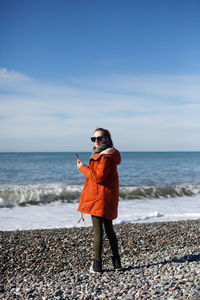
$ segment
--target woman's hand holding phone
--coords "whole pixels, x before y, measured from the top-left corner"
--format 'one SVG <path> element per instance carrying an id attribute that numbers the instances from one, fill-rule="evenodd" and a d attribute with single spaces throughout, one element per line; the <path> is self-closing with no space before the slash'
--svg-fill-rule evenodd
<path id="1" fill-rule="evenodd" d="M 76 152 L 77 162 L 77 168 L 80 169 L 80 168 L 83 164 L 80 159 L 77 153 Z"/>

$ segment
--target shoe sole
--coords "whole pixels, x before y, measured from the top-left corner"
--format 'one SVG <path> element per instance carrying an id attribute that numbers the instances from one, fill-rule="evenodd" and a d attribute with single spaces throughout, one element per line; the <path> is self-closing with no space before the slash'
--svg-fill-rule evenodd
<path id="1" fill-rule="evenodd" d="M 92 265 L 89 270 L 90 273 L 97 274 L 102 274 L 102 271 L 94 271 Z"/>

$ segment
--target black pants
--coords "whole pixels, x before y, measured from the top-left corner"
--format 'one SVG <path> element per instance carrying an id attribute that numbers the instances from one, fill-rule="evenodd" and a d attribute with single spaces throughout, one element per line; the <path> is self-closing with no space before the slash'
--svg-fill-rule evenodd
<path id="1" fill-rule="evenodd" d="M 113 256 L 117 256 L 118 254 L 118 241 L 115 233 L 113 228 L 112 221 L 101 217 L 92 216 L 91 215 L 92 219 L 94 234 L 94 250 L 95 256 L 94 258 L 98 261 L 102 260 L 101 259 L 102 252 L 103 246 L 103 232 L 105 231 L 106 234 L 109 240 Z"/>

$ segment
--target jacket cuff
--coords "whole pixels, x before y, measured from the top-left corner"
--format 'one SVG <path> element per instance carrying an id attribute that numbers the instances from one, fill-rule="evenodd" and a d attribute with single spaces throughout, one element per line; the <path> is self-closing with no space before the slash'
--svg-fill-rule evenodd
<path id="1" fill-rule="evenodd" d="M 79 169 L 85 176 L 84 172 L 85 174 L 84 170 L 86 166 L 87 169 L 87 166 L 83 164 Z"/>
<path id="2" fill-rule="evenodd" d="M 89 178 L 91 174 L 91 171 L 88 166 L 87 166 L 83 164 L 80 168 L 79 170 L 87 177 Z"/>

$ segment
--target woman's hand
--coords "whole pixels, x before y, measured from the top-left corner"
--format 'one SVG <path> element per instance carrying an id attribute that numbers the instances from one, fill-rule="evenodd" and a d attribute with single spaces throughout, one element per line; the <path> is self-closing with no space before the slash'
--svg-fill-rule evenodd
<path id="1" fill-rule="evenodd" d="M 77 160 L 77 168 L 80 169 L 80 168 L 83 164 L 79 158 Z"/>

